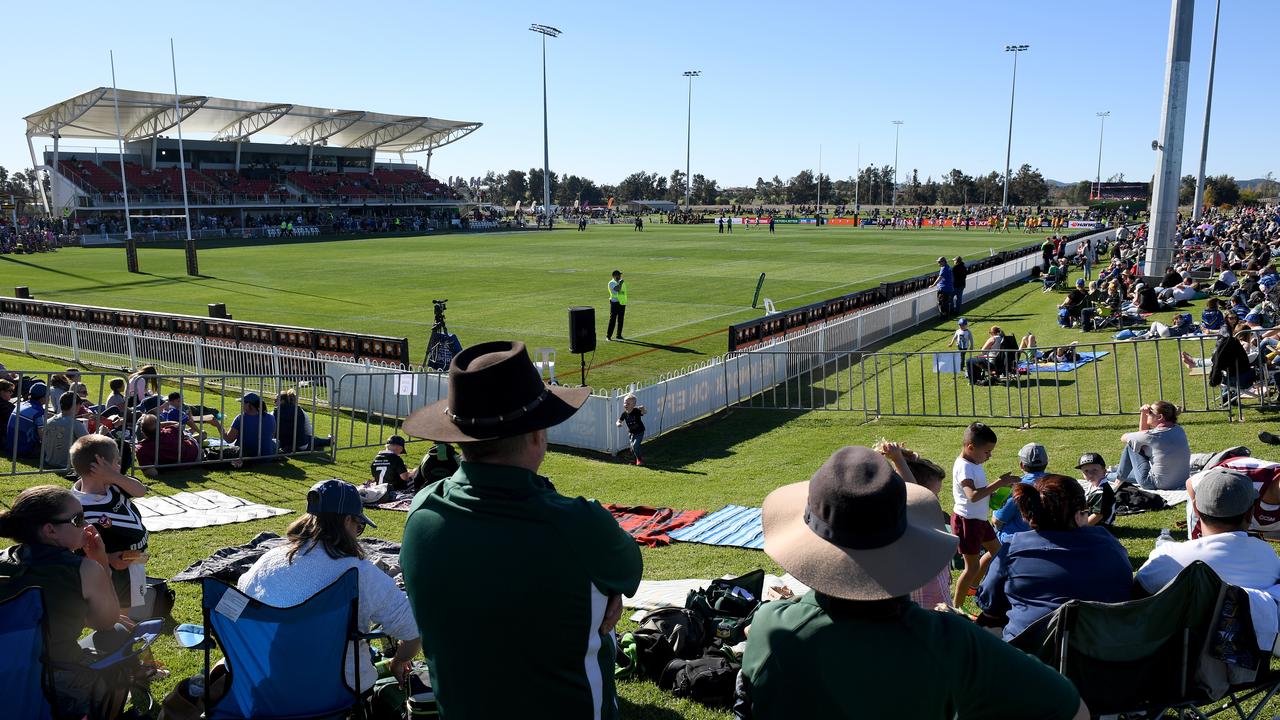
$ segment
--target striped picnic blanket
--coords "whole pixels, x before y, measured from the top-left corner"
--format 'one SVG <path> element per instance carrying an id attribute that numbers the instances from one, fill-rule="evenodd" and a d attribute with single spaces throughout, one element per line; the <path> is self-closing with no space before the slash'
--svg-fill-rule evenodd
<path id="1" fill-rule="evenodd" d="M 763 549 L 764 542 L 761 509 L 757 508 L 733 505 L 726 506 L 710 514 L 688 527 L 670 533 L 672 539 L 676 541 L 757 549 Z"/>

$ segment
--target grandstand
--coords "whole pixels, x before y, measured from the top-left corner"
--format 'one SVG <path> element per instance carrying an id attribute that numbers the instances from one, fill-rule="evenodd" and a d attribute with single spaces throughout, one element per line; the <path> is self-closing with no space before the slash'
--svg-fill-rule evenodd
<path id="1" fill-rule="evenodd" d="M 184 171 L 193 224 L 245 225 L 245 211 L 291 214 L 317 208 L 343 208 L 350 213 L 457 208 L 461 198 L 429 174 L 432 152 L 474 132 L 482 123 L 199 96 L 183 96 L 176 105 L 172 94 L 119 90 L 119 132 L 124 142 L 123 169 L 118 152 L 65 147 L 63 139 L 116 141 L 115 91 L 100 87 L 26 116 L 28 145 L 35 162 L 34 138 L 53 139 L 42 152 L 44 169 L 49 172 L 52 197 L 41 197 L 47 211 L 95 223 L 124 217 L 127 187 L 129 209 L 147 215 L 171 213 L 183 204 L 182 185 Z M 425 170 L 404 159 L 405 154 L 427 153 Z M 181 163 L 176 130 L 179 106 L 184 139 Z M 378 154 L 397 154 L 401 162 L 379 162 Z"/>

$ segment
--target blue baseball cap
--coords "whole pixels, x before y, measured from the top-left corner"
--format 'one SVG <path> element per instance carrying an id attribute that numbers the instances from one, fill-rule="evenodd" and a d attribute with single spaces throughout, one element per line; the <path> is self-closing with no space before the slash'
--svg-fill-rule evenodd
<path id="1" fill-rule="evenodd" d="M 249 391 L 242 396 L 242 403 L 252 405 L 260 409 L 261 407 L 261 399 L 259 395 Z"/>
<path id="2" fill-rule="evenodd" d="M 957 320 L 957 325 L 967 325 L 967 319 L 962 317 Z"/>
<path id="3" fill-rule="evenodd" d="M 32 398 L 42 398 L 46 396 L 48 388 L 46 384 L 41 382 L 36 382 L 28 387 L 28 395 Z"/>
<path id="4" fill-rule="evenodd" d="M 311 514 L 328 513 L 351 515 L 370 527 L 378 527 L 363 514 L 364 509 L 358 489 L 353 485 L 336 477 L 316 483 L 307 493 L 307 512 Z"/>

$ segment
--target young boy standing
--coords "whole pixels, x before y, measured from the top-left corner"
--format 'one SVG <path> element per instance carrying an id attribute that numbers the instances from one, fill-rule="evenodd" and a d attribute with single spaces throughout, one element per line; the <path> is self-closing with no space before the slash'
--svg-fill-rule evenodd
<path id="1" fill-rule="evenodd" d="M 973 348 L 974 339 L 966 319 L 962 317 L 957 320 L 957 328 L 954 332 L 948 344 L 948 347 L 956 347 L 960 355 L 960 360 L 959 367 L 962 372 L 965 367 L 965 363 L 967 352 Z"/>
<path id="2" fill-rule="evenodd" d="M 990 512 L 989 499 L 995 491 L 1018 482 L 1019 476 L 1007 473 L 989 484 L 982 466 L 992 457 L 997 440 L 995 432 L 984 423 L 974 422 L 966 430 L 961 454 L 956 458 L 952 471 L 953 499 L 952 531 L 959 539 L 959 551 L 964 561 L 964 569 L 957 580 L 953 595 L 953 607 L 961 608 L 970 588 L 977 585 L 991 560 L 1000 548 L 994 529 L 989 521 Z M 985 558 L 981 555 L 984 549 L 987 553 Z"/>
<path id="3" fill-rule="evenodd" d="M 646 411 L 645 407 L 637 405 L 637 400 L 634 394 L 628 393 L 623 399 L 623 411 L 615 425 L 621 427 L 625 421 L 630 438 L 630 445 L 634 458 L 634 463 L 638 466 L 643 465 L 643 460 L 640 450 L 645 433 L 645 428 L 642 418 Z"/>

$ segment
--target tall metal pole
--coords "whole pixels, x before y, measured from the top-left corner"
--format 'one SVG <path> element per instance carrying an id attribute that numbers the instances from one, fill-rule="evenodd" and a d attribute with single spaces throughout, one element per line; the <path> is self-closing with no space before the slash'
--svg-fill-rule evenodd
<path id="1" fill-rule="evenodd" d="M 818 166 L 817 189 L 817 198 L 818 212 L 820 215 L 822 209 L 821 196 L 822 163 L 822 147 L 820 143 L 819 150 Z"/>
<path id="2" fill-rule="evenodd" d="M 1105 119 L 1110 116 L 1110 111 L 1096 112 L 1096 116 L 1100 118 L 1100 131 L 1098 149 L 1098 162 L 1095 189 L 1100 196 L 1101 171 L 1103 142 L 1103 137 L 1105 125 Z"/>
<path id="3" fill-rule="evenodd" d="M 896 198 L 898 186 L 898 162 L 899 136 L 900 126 L 904 123 L 900 119 L 892 121 L 895 126 L 895 144 L 894 177 L 891 206 L 896 208 Z"/>
<path id="4" fill-rule="evenodd" d="M 1161 140 L 1151 142 L 1157 158 L 1149 226 L 1150 230 L 1144 272 L 1149 278 L 1162 276 L 1172 260 L 1174 238 L 1177 232 L 1177 211 L 1184 140 L 1188 89 L 1190 56 L 1193 32 L 1194 0 L 1172 0 L 1161 125 Z"/>
<path id="5" fill-rule="evenodd" d="M 176 76 L 176 55 L 171 37 L 171 66 L 173 75 L 175 106 L 175 116 L 178 134 L 179 154 L 179 167 L 183 199 L 186 234 L 185 254 L 188 274 L 194 276 L 199 275 L 196 247 L 192 234 L 185 168 L 185 161 L 182 130 L 182 116 Z"/>
<path id="6" fill-rule="evenodd" d="M 697 70 L 692 70 L 682 73 L 688 80 L 688 105 L 687 128 L 686 161 L 686 212 L 690 212 L 691 182 L 691 109 L 692 87 L 692 78 L 700 76 L 701 72 Z"/>
<path id="7" fill-rule="evenodd" d="M 547 82 L 545 41 L 547 37 L 558 37 L 562 32 L 553 27 L 537 24 L 533 24 L 529 29 L 542 35 L 542 64 L 544 127 L 544 174 L 543 178 L 544 200 L 544 212 L 547 218 L 547 229 L 551 230 L 552 224 L 549 160 L 548 121 L 547 102 Z"/>
<path id="8" fill-rule="evenodd" d="M 1016 74 L 1018 54 L 1029 49 L 1029 45 L 1007 45 L 1004 51 L 1013 53 L 1014 60 L 1013 67 L 1010 107 L 1006 156 L 1006 167 L 1004 177 L 1004 182 L 1002 206 L 1002 211 L 1007 212 L 1009 205 L 1008 199 L 1009 193 L 1009 179 L 1011 168 L 1011 152 L 1012 128 L 1014 113 L 1014 101 L 1016 94 Z"/>
<path id="9" fill-rule="evenodd" d="M 1216 61 L 1216 54 L 1221 0 L 1216 1 L 1215 14 L 1205 111 L 1203 132 L 1195 194 L 1193 202 L 1192 215 L 1193 221 L 1197 222 L 1202 218 L 1205 186 L 1205 175 L 1214 81 Z"/>
<path id="10" fill-rule="evenodd" d="M 125 164 L 123 156 L 123 144 L 119 113 L 118 92 L 114 67 L 114 58 L 113 51 L 109 51 L 112 77 L 113 99 L 115 122 L 118 145 L 118 156 L 124 203 L 124 211 L 126 223 L 126 257 L 127 271 L 135 273 L 139 272 L 136 245 L 131 233 L 131 214 L 129 202 Z"/>
<path id="11" fill-rule="evenodd" d="M 857 173 L 855 176 L 855 198 L 854 196 L 855 213 L 857 213 L 860 207 L 859 202 L 859 187 L 861 167 L 860 166 L 860 144 L 858 144 L 857 149 L 856 169 Z"/>

